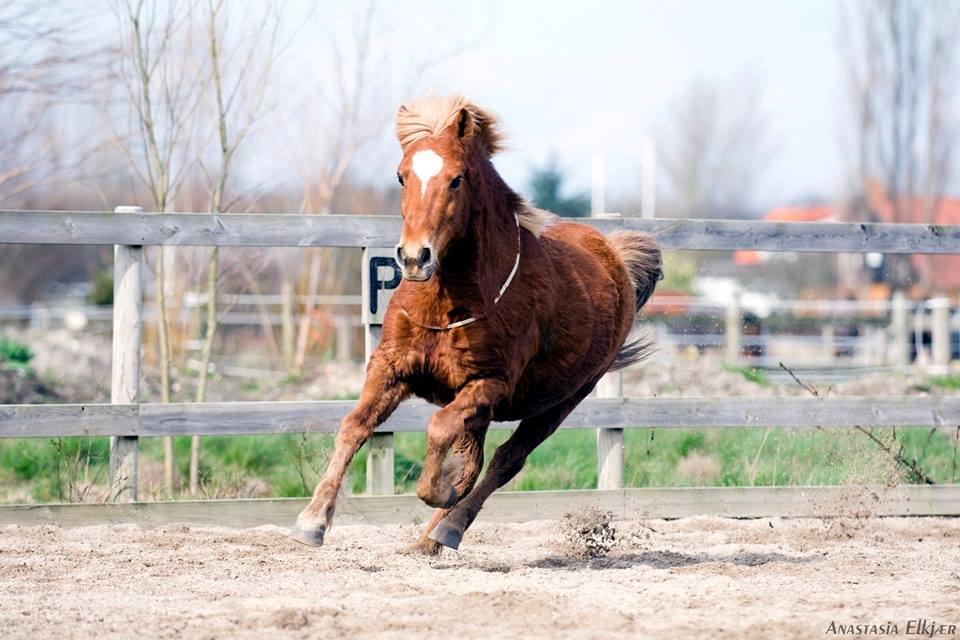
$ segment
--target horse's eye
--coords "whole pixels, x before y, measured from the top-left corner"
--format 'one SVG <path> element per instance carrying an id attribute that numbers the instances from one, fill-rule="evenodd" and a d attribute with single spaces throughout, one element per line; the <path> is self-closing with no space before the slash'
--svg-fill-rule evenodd
<path id="1" fill-rule="evenodd" d="M 454 189 L 454 190 L 459 188 L 462 182 L 463 178 L 462 176 L 456 176 L 452 181 L 449 188 Z"/>
<path id="2" fill-rule="evenodd" d="M 401 186 L 404 186 L 404 180 L 402 176 L 398 173 L 397 176 L 398 181 Z"/>

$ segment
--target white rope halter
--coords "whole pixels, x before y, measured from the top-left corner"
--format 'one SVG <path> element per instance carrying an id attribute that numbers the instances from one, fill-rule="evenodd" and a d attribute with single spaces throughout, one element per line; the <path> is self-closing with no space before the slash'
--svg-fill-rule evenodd
<path id="1" fill-rule="evenodd" d="M 518 214 L 514 214 L 517 228 L 518 248 L 514 264 L 511 271 L 499 290 L 498 294 L 495 298 L 493 303 L 494 307 L 500 300 L 512 282 L 518 270 L 520 260 L 521 246 L 521 232 Z M 418 326 L 425 329 L 437 331 L 445 331 L 468 325 L 484 317 L 483 315 L 469 317 L 469 318 L 448 324 L 444 326 L 439 326 L 423 324 L 413 319 L 407 311 L 401 307 L 400 312 L 413 323 Z"/>

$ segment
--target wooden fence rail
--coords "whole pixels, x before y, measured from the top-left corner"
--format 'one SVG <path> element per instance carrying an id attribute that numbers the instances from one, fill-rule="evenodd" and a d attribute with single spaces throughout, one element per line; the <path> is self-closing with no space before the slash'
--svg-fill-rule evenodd
<path id="1" fill-rule="evenodd" d="M 809 397 L 766 398 L 762 397 L 709 398 L 591 398 L 584 401 L 563 423 L 562 428 L 582 429 L 685 428 L 785 427 L 790 428 L 910 427 L 948 427 L 960 424 L 960 397 L 839 397 L 820 399 Z M 285 402 L 149 403 L 34 405 L 0 405 L 0 437 L 119 436 L 242 435 L 317 432 L 335 433 L 341 420 L 353 407 L 354 401 L 327 401 Z M 393 416 L 377 430 L 382 433 L 423 432 L 435 407 L 422 401 L 409 401 L 400 406 Z M 493 423 L 492 429 L 513 429 L 517 423 Z"/>
<path id="2" fill-rule="evenodd" d="M 611 512 L 616 519 L 651 518 L 673 518 L 708 515 L 739 518 L 778 517 L 862 517 L 867 513 L 874 516 L 952 516 L 960 512 L 960 485 L 903 485 L 891 488 L 883 486 L 711 487 L 622 489 L 618 490 L 498 491 L 485 503 L 482 517 L 485 522 L 518 522 L 561 518 L 564 514 L 593 507 Z M 22 526 L 53 525 L 65 527 L 111 524 L 134 524 L 149 527 L 177 524 L 242 528 L 269 525 L 288 527 L 309 501 L 305 498 L 275 498 L 123 503 L 0 505 L 0 527 L 12 524 Z M 409 524 L 429 521 L 432 510 L 414 495 L 380 496 L 345 496 L 338 498 L 337 525 L 359 524 L 368 525 Z"/>
<path id="3" fill-rule="evenodd" d="M 394 247 L 399 236 L 401 221 L 398 216 L 299 215 L 287 214 L 175 214 L 44 211 L 0 211 L 0 242 L 34 244 L 227 246 L 246 247 Z M 609 232 L 619 229 L 629 229 L 653 233 L 663 248 L 677 250 L 751 250 L 805 252 L 865 252 L 950 254 L 960 252 L 960 226 L 872 223 L 782 223 L 734 220 L 670 220 L 627 218 L 585 218 L 576 220 Z"/>
<path id="4" fill-rule="evenodd" d="M 0 407 L 0 437 L 110 436 L 113 495 L 125 500 L 136 500 L 137 437 L 161 435 L 332 432 L 353 403 L 337 402 L 161 404 L 138 403 L 139 340 L 142 305 L 139 283 L 143 245 L 263 247 L 358 247 L 371 257 L 394 245 L 402 224 L 398 216 L 327 216 L 275 214 L 156 214 L 120 207 L 116 212 L 0 211 L 0 243 L 116 245 L 115 278 L 113 388 L 111 405 L 12 405 Z M 951 426 L 960 424 L 960 398 L 710 398 L 644 399 L 624 398 L 615 378 L 600 385 L 601 397 L 588 400 L 563 424 L 567 428 L 597 428 L 599 489 L 611 489 L 623 486 L 623 429 L 638 427 L 764 427 Z M 653 233 L 665 250 L 751 250 L 805 252 L 859 252 L 947 254 L 960 252 L 960 226 L 905 224 L 814 223 L 705 220 L 651 220 L 635 218 L 601 217 L 579 220 L 607 232 L 625 228 Z M 393 493 L 392 432 L 423 430 L 433 409 L 424 403 L 406 403 L 378 432 L 371 444 L 372 457 L 368 469 L 368 490 Z M 368 352 L 380 334 L 365 308 Z M 949 316 L 949 309 L 937 308 L 940 316 Z"/>

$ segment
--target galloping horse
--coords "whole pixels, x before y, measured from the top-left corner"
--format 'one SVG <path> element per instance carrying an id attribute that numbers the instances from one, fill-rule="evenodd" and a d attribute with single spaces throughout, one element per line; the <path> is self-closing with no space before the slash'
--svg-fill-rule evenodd
<path id="1" fill-rule="evenodd" d="M 545 440 L 590 392 L 604 373 L 640 360 L 650 351 L 647 340 L 626 341 L 638 310 L 649 299 L 661 274 L 661 254 L 649 235 L 622 231 L 605 236 L 589 226 L 561 221 L 549 213 L 531 207 L 503 181 L 490 159 L 503 145 L 495 118 L 463 97 L 422 98 L 399 109 L 395 128 L 404 154 L 396 176 L 402 186 L 402 231 L 395 255 L 404 276 L 387 309 L 380 343 L 370 358 L 363 390 L 357 406 L 342 420 L 330 461 L 309 505 L 299 515 L 290 536 L 304 544 L 321 545 L 333 518 L 336 498 L 351 458 L 403 400 L 414 394 L 442 407 L 428 421 L 426 458 L 417 486 L 417 496 L 437 510 L 414 549 L 430 554 L 439 554 L 442 545 L 455 549 L 490 494 L 518 473 L 532 450 Z M 512 435 L 497 449 L 482 481 L 476 482 L 482 468 L 484 439 L 490 421 L 521 421 Z"/>

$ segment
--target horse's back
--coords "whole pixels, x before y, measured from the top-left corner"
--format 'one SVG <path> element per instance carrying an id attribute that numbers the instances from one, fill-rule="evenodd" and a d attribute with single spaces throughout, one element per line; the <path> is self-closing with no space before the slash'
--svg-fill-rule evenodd
<path id="1" fill-rule="evenodd" d="M 555 256 L 561 258 L 556 261 L 560 269 L 568 270 L 573 269 L 582 274 L 605 275 L 621 284 L 625 282 L 624 278 L 625 274 L 622 262 L 603 234 L 593 227 L 585 224 L 559 220 L 544 230 L 541 240 L 554 249 Z"/>
<path id="2" fill-rule="evenodd" d="M 528 366 L 517 386 L 518 405 L 512 419 L 520 417 L 533 407 L 552 406 L 578 393 L 584 386 L 593 384 L 608 369 L 633 323 L 634 301 L 630 279 L 622 261 L 602 233 L 590 226 L 579 223 L 557 221 L 546 228 L 538 240 L 538 260 L 548 263 L 537 267 L 548 284 L 535 293 L 539 350 Z"/>

